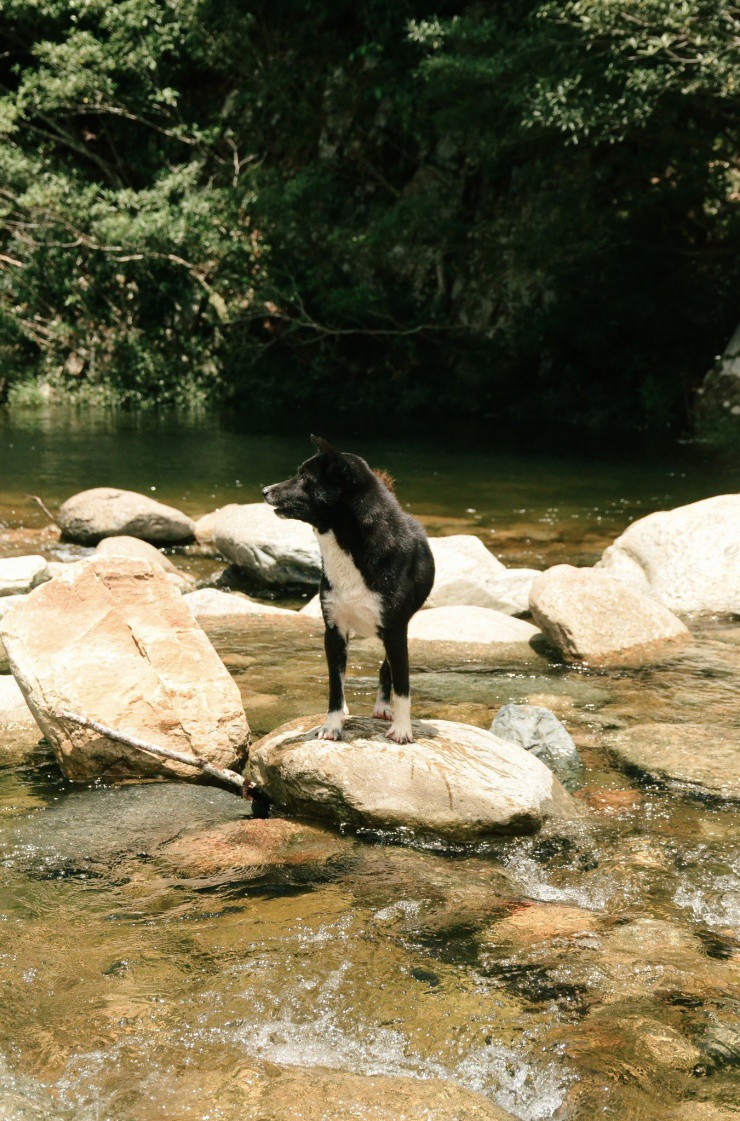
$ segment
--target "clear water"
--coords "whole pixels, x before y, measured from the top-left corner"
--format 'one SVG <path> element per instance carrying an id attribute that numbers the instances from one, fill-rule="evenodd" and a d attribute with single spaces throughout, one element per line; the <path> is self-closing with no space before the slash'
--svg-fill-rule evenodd
<path id="1" fill-rule="evenodd" d="M 550 706 L 569 725 L 586 765 L 586 783 L 577 796 L 590 814 L 565 836 L 504 840 L 469 851 L 396 844 L 393 838 L 345 836 L 340 859 L 312 872 L 190 878 L 164 857 L 169 841 L 185 833 L 244 816 L 246 804 L 219 790 L 170 784 L 81 789 L 66 784 L 33 733 L 13 728 L 0 734 L 0 1118 L 81 1121 L 252 1118 L 247 1087 L 254 1068 L 273 1079 L 285 1065 L 452 1079 L 478 1092 L 525 1121 L 616 1119 L 722 1121 L 740 1112 L 734 1056 L 738 1049 L 740 873 L 736 809 L 686 799 L 639 783 L 615 767 L 607 745 L 615 728 L 653 721 L 703 723 L 711 737 L 740 739 L 740 640 L 737 626 L 708 620 L 675 660 L 640 670 L 597 673 L 564 668 L 537 658 L 504 665 L 456 659 L 414 668 L 415 712 L 488 726 L 500 703 L 531 700 Z M 695 462 L 636 466 L 508 456 L 380 441 L 356 448 L 397 476 L 399 493 L 435 532 L 478 532 L 506 562 L 542 567 L 556 559 L 591 561 L 629 520 L 647 511 L 738 487 L 738 476 Z M 258 484 L 286 476 L 304 454 L 304 444 L 228 431 L 216 424 L 47 415 L 0 423 L 0 555 L 32 551 L 58 556 L 60 547 L 26 493 L 41 494 L 50 507 L 83 487 L 108 484 L 145 489 L 196 514 L 228 501 L 257 500 Z M 255 734 L 323 706 L 325 679 L 319 627 L 251 620 L 211 631 L 214 643 L 237 680 Z M 364 642 L 351 655 L 349 705 L 360 712 L 372 705 L 378 650 Z M 223 565 L 187 549 L 173 558 L 204 580 L 214 579 Z"/>

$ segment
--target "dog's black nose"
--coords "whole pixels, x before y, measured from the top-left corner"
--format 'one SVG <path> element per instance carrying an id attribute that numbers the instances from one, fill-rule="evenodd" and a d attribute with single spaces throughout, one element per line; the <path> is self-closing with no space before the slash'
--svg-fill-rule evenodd
<path id="1" fill-rule="evenodd" d="M 262 493 L 264 498 L 265 497 L 266 498 L 271 487 L 267 486 L 262 488 Z"/>

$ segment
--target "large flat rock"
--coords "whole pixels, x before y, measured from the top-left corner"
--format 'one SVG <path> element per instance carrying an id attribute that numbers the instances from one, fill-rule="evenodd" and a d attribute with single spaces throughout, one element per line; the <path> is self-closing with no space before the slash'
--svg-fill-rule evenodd
<path id="1" fill-rule="evenodd" d="M 93 545 L 110 536 L 127 535 L 157 544 L 169 544 L 192 541 L 194 537 L 194 522 L 180 511 L 139 493 L 108 487 L 98 487 L 78 493 L 63 503 L 57 514 L 56 519 L 64 537 L 82 544 Z"/>
<path id="2" fill-rule="evenodd" d="M 649 593 L 678 614 L 703 613 L 740 613 L 740 494 L 726 494 L 713 497 L 668 511 L 658 511 L 633 523 L 604 553 L 597 567 L 640 591 Z"/>
<path id="3" fill-rule="evenodd" d="M 637 725 L 616 734 L 611 743 L 612 752 L 622 764 L 682 793 L 740 802 L 740 731 L 711 725 L 654 723 Z"/>
<path id="4" fill-rule="evenodd" d="M 533 755 L 477 727 L 440 720 L 414 721 L 415 743 L 401 746 L 386 740 L 387 723 L 367 718 L 350 718 L 345 722 L 342 742 L 326 741 L 315 738 L 324 718 L 312 716 L 287 723 L 251 747 L 247 772 L 250 781 L 287 812 L 361 826 L 409 829 L 455 841 L 466 841 L 501 833 L 531 833 L 549 818 L 574 812 L 573 803 L 551 771 Z"/>
<path id="5" fill-rule="evenodd" d="M 568 565 L 558 565 L 540 574 L 533 583 L 530 595 L 532 616 L 550 643 L 558 650 L 566 661 L 599 664 L 645 661 L 663 656 L 669 647 L 688 639 L 689 633 L 684 624 L 667 608 L 648 595 L 599 570 L 578 568 Z"/>
<path id="6" fill-rule="evenodd" d="M 452 643 L 472 645 L 527 644 L 540 633 L 536 626 L 491 608 L 471 606 L 446 606 L 418 612 L 411 621 L 408 632 L 410 640 L 421 642 Z"/>
<path id="7" fill-rule="evenodd" d="M 155 744 L 202 757 L 225 768 L 237 766 L 246 754 L 248 727 L 237 686 L 204 633 L 161 568 L 144 561 L 114 557 L 97 557 L 69 566 L 69 570 L 34 591 L 0 620 L 0 634 L 14 675 L 39 726 L 49 740 L 67 777 L 75 781 L 168 775 L 195 781 L 200 772 L 183 764 L 161 760 L 109 740 L 66 719 L 62 713 L 69 710 Z"/>
<path id="8" fill-rule="evenodd" d="M 217 512 L 211 524 L 211 532 L 214 545 L 223 556 L 230 560 L 253 582 L 271 587 L 317 587 L 321 573 L 321 556 L 317 539 L 311 527 L 301 521 L 281 519 L 272 508 L 263 503 L 240 505 L 231 504 Z"/>

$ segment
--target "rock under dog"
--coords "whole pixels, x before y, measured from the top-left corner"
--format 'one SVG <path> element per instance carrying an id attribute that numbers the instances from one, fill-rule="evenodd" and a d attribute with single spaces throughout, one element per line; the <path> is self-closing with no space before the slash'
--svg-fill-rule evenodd
<path id="1" fill-rule="evenodd" d="M 412 742 L 407 629 L 410 620 L 428 598 L 434 579 L 434 561 L 423 527 L 402 509 L 387 481 L 371 469 L 365 460 L 353 454 L 340 452 L 321 438 L 311 437 L 318 453 L 301 465 L 294 478 L 263 488 L 263 496 L 280 517 L 305 521 L 314 527 L 324 562 L 319 594 L 325 623 L 325 647 L 329 673 L 329 704 L 326 720 L 318 735 L 324 739 L 339 740 L 346 713 L 344 685 L 349 637 L 379 636 L 385 646 L 385 658 L 380 668 L 379 685 L 373 716 L 392 721 L 387 737 L 399 743 Z"/>

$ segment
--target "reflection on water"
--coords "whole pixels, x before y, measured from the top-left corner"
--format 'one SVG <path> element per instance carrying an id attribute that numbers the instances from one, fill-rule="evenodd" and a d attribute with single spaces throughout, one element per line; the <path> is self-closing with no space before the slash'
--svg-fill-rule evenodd
<path id="1" fill-rule="evenodd" d="M 725 738 L 740 734 L 737 691 L 740 651 L 735 628 L 709 620 L 670 662 L 638 671 L 592 672 L 551 665 L 540 656 L 504 666 L 478 661 L 415 666 L 416 713 L 488 725 L 502 702 L 531 700 L 554 709 L 574 735 L 587 770 L 579 795 L 589 819 L 557 834 L 487 843 L 472 850 L 399 846 L 390 838 L 344 836 L 341 857 L 301 876 L 226 874 L 191 877 L 176 866 L 174 840 L 246 815 L 248 804 L 210 788 L 161 784 L 83 790 L 70 788 L 28 732 L 4 733 L 0 788 L 0 1116 L 5 1121 L 130 1121 L 279 1118 L 257 1106 L 259 1086 L 278 1082 L 285 1065 L 458 1081 L 526 1121 L 615 1119 L 721 1121 L 737 1115 L 740 876 L 736 810 L 684 799 L 631 778 L 616 768 L 608 748 L 611 731 L 652 721 L 704 723 Z M 649 470 L 613 475 L 551 463 L 547 478 L 513 461 L 402 450 L 388 446 L 377 457 L 399 476 L 401 493 L 443 528 L 503 528 L 522 521 L 511 553 L 536 564 L 559 551 L 570 559 L 588 553 L 600 532 L 595 506 L 611 511 L 602 526 L 618 526 L 663 493 L 675 501 L 722 488 Z M 148 422 L 127 431 L 4 427 L 0 439 L 13 452 L 1 502 L 5 522 L 31 521 L 18 497 L 28 488 L 52 501 L 93 482 L 157 487 L 157 495 L 197 512 L 216 502 L 253 497 L 263 461 L 277 478 L 302 454 L 298 443 L 256 441 L 209 428 L 207 446 L 194 429 L 165 437 Z M 210 635 L 238 683 L 255 733 L 323 706 L 325 681 L 320 628 L 250 618 L 237 627 L 220 625 Z M 351 709 L 371 708 L 379 651 L 367 642 L 353 648 L 348 692 Z M 550 545 L 534 536 L 537 525 L 555 534 Z"/>

